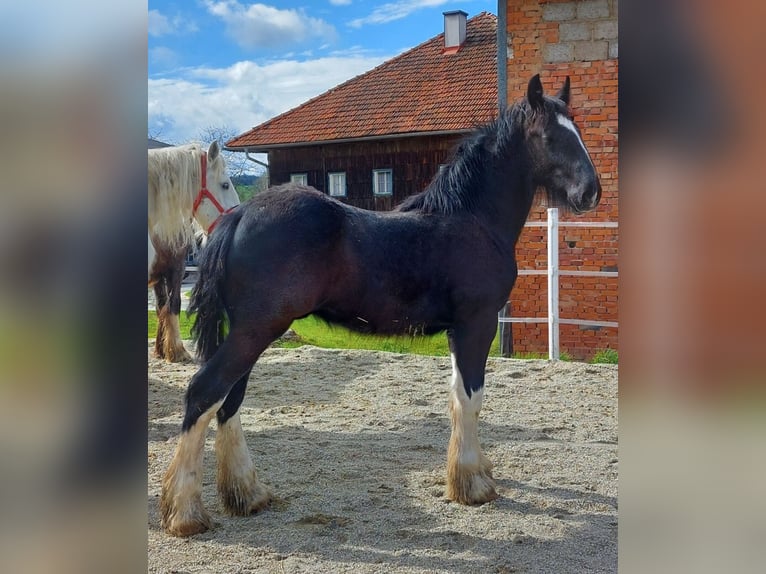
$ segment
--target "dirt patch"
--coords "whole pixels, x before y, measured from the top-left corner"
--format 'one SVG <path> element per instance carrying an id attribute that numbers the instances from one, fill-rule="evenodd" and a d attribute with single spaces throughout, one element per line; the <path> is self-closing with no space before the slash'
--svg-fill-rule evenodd
<path id="1" fill-rule="evenodd" d="M 209 430 L 205 454 L 203 501 L 217 523 L 212 531 L 186 539 L 173 538 L 160 531 L 158 509 L 161 478 L 172 457 L 183 411 L 183 395 L 196 365 L 171 365 L 149 357 L 149 573 L 350 572 L 356 574 L 385 572 L 586 573 L 617 572 L 617 366 L 504 359 L 489 359 L 479 433 L 484 453 L 493 461 L 499 499 L 480 507 L 464 507 L 443 498 L 448 432 L 447 393 L 451 370 L 449 358 L 303 347 L 267 350 L 254 369 L 242 410 L 242 424 L 260 477 L 277 495 L 269 510 L 242 519 L 225 516 L 215 494 L 214 426 Z"/>

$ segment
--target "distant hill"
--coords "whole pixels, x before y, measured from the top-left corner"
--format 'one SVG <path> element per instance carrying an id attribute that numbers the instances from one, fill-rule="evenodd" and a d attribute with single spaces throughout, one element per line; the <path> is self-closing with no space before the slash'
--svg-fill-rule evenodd
<path id="1" fill-rule="evenodd" d="M 265 172 L 259 175 L 244 174 L 231 177 L 241 201 L 245 201 L 266 188 L 268 179 Z"/>
<path id="2" fill-rule="evenodd" d="M 231 177 L 232 182 L 237 186 L 248 186 L 253 185 L 264 175 L 247 174 L 244 174 Z"/>

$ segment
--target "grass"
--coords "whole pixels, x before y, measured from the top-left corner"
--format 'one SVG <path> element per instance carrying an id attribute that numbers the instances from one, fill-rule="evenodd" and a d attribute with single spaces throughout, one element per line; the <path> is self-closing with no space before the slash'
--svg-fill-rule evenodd
<path id="1" fill-rule="evenodd" d="M 603 349 L 596 352 L 590 362 L 595 363 L 618 364 L 618 352 L 613 349 Z"/>
<path id="2" fill-rule="evenodd" d="M 294 321 L 291 327 L 301 340 L 278 341 L 275 346 L 286 348 L 292 348 L 307 344 L 327 348 L 361 349 L 425 355 L 448 356 L 449 350 L 446 334 L 442 333 L 431 336 L 388 336 L 364 335 L 336 326 L 331 326 L 312 316 Z M 193 318 L 182 312 L 179 318 L 182 339 L 191 339 L 190 332 Z M 148 311 L 148 338 L 156 337 L 157 320 L 155 311 Z M 499 340 L 496 336 L 489 354 L 499 356 Z"/>
<path id="3" fill-rule="evenodd" d="M 449 350 L 446 334 L 442 333 L 431 336 L 389 336 L 367 335 L 356 333 L 341 327 L 331 326 L 313 316 L 294 321 L 292 328 L 304 343 L 320 347 L 331 348 L 360 349 L 373 350 L 424 355 L 449 356 Z"/>
<path id="4" fill-rule="evenodd" d="M 182 311 L 179 317 L 180 330 L 182 339 L 186 340 L 191 339 L 191 334 L 190 332 L 193 319 L 187 317 L 186 313 Z M 148 313 L 148 338 L 156 338 L 158 322 L 156 313 L 152 309 Z"/>
<path id="5" fill-rule="evenodd" d="M 442 333 L 431 336 L 388 336 L 364 335 L 336 326 L 331 326 L 316 317 L 310 316 L 293 322 L 291 327 L 300 340 L 279 340 L 273 345 L 280 348 L 295 348 L 306 344 L 326 348 L 358 349 L 383 351 L 412 354 L 439 356 L 449 356 L 449 350 L 446 334 Z M 596 352 L 590 363 L 618 364 L 618 352 L 613 349 L 604 349 Z M 191 326 L 194 320 L 182 311 L 179 320 L 182 339 L 191 339 Z M 156 337 L 157 319 L 155 311 L 148 311 L 148 338 Z M 514 359 L 548 359 L 547 353 L 522 352 L 513 354 Z M 491 348 L 489 356 L 500 357 L 499 339 L 496 335 Z M 561 352 L 559 360 L 566 361 L 574 360 L 565 352 Z"/>

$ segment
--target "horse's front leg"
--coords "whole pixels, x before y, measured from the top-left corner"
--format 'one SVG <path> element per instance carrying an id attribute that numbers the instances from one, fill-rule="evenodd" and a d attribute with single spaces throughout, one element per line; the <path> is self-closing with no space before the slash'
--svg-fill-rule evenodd
<path id="1" fill-rule="evenodd" d="M 481 504 L 497 498 L 494 481 L 491 471 L 493 465 L 481 451 L 478 436 L 478 419 L 482 404 L 486 361 L 496 328 L 496 315 L 482 321 L 477 319 L 469 324 L 456 327 L 448 333 L 452 358 L 453 369 L 449 401 L 452 428 L 448 451 L 446 497 L 462 504 Z"/>

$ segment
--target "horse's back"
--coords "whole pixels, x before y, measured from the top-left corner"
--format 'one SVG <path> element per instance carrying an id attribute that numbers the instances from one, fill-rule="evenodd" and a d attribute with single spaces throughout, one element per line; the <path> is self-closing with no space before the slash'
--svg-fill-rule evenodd
<path id="1" fill-rule="evenodd" d="M 248 308 L 258 314 L 293 314 L 293 319 L 313 312 L 328 320 L 361 330 L 384 333 L 441 330 L 449 326 L 467 302 L 497 296 L 500 301 L 510 291 L 489 295 L 485 291 L 496 282 L 487 281 L 488 274 L 503 272 L 504 256 L 493 249 L 491 241 L 463 215 L 437 216 L 411 212 L 373 212 L 348 206 L 312 188 L 290 184 L 269 189 L 243 205 L 244 212 L 236 231 L 226 265 L 229 276 L 231 306 Z"/>
<path id="2" fill-rule="evenodd" d="M 289 185 L 270 188 L 241 205 L 242 217 L 234 232 L 226 263 L 228 291 L 226 298 L 232 308 L 246 308 L 254 312 L 305 315 L 324 297 L 330 285 L 338 281 L 345 271 L 340 267 L 342 250 L 341 243 L 345 221 L 343 206 L 312 188 Z"/>
<path id="3" fill-rule="evenodd" d="M 244 211 L 234 239 L 237 249 L 261 256 L 289 257 L 289 253 L 296 254 L 327 247 L 339 234 L 344 224 L 344 215 L 342 206 L 327 196 L 309 187 L 288 185 L 273 187 L 259 194 L 241 207 Z"/>

